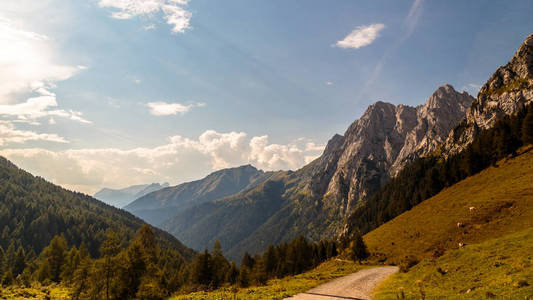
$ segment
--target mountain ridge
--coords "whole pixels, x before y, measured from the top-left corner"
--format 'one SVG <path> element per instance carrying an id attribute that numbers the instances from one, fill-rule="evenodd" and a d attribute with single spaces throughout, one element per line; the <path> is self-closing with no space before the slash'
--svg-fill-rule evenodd
<path id="1" fill-rule="evenodd" d="M 127 205 L 136 199 L 145 195 L 149 193 L 169 186 L 168 182 L 162 183 L 164 184 L 156 183 L 138 185 L 134 185 L 119 189 L 103 188 L 97 192 L 92 196 L 108 204 L 116 207 L 121 208 Z"/>
<path id="2" fill-rule="evenodd" d="M 230 258 L 238 259 L 245 249 L 252 252 L 259 252 L 269 245 L 285 241 L 303 234 L 314 240 L 331 237 L 339 231 L 346 215 L 368 195 L 389 179 L 395 162 L 406 162 L 414 157 L 427 154 L 434 149 L 436 143 L 427 143 L 417 148 L 426 135 L 443 140 L 448 132 L 462 117 L 473 98 L 465 92 L 459 93 L 448 85 L 440 86 L 425 104 L 414 107 L 387 103 L 380 101 L 370 106 L 360 119 L 351 124 L 344 135 L 335 134 L 328 142 L 322 155 L 299 170 L 287 172 L 278 172 L 267 181 L 248 191 L 235 194 L 184 211 L 166 220 L 161 226 L 193 248 L 201 249 L 219 239 Z M 270 195 L 272 207 L 265 208 L 264 195 Z M 239 208 L 253 216 L 245 221 L 239 212 Z M 406 144 L 405 139 L 410 134 L 414 142 Z M 456 103 L 451 112 L 448 103 Z M 397 158 L 403 148 L 403 158 Z M 247 226 L 235 226 L 239 221 Z M 441 117 L 444 113 L 452 116 Z"/>
<path id="3" fill-rule="evenodd" d="M 264 172 L 248 164 L 238 167 L 219 170 L 214 172 L 199 180 L 183 183 L 177 186 L 167 187 L 160 190 L 149 193 L 135 200 L 123 208 L 157 226 L 167 218 L 178 213 L 186 208 L 231 195 L 251 187 L 267 179 L 271 172 Z"/>
<path id="4" fill-rule="evenodd" d="M 126 211 L 117 208 L 100 201 L 88 195 L 68 190 L 49 182 L 42 178 L 31 174 L 18 167 L 5 158 L 0 156 L 0 218 L 3 229 L 0 244 L 3 248 L 7 248 L 8 244 L 15 241 L 26 249 L 30 249 L 39 254 L 55 235 L 64 235 L 69 245 L 79 247 L 83 242 L 93 257 L 98 253 L 100 245 L 105 238 L 107 230 L 111 230 L 120 235 L 120 242 L 126 244 L 133 239 L 136 232 L 145 222 Z M 159 229 L 155 229 L 156 236 L 162 248 L 175 248 L 187 260 L 192 259 L 194 252 L 171 235 Z"/>

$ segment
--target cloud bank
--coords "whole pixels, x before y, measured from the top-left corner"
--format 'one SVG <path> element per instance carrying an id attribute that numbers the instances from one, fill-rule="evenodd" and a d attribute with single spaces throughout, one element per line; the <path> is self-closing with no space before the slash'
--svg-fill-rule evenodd
<path id="1" fill-rule="evenodd" d="M 379 33 L 385 28 L 385 24 L 378 23 L 364 26 L 360 26 L 355 29 L 342 40 L 338 41 L 336 44 L 337 47 L 348 49 L 358 49 L 362 47 L 370 45 L 371 43 L 379 37 Z"/>
<path id="2" fill-rule="evenodd" d="M 248 164 L 264 170 L 279 170 L 298 169 L 319 156 L 324 149 L 324 145 L 318 145 L 306 139 L 300 139 L 287 144 L 276 144 L 270 143 L 267 135 L 249 137 L 245 132 L 236 132 L 220 133 L 209 129 L 194 140 L 180 136 L 169 137 L 167 143 L 153 148 L 138 148 L 123 150 L 114 148 L 98 149 L 84 149 L 57 151 L 33 148 L 27 149 L 10 149 L 0 150 L 0 154 L 11 160 L 20 167 L 70 189 L 93 193 L 103 187 L 122 187 L 136 184 L 167 181 L 175 184 L 200 178 L 216 170 Z"/>
<path id="3" fill-rule="evenodd" d="M 166 20 L 166 23 L 172 26 L 171 32 L 176 33 L 182 33 L 191 28 L 190 21 L 192 13 L 184 8 L 190 0 L 99 0 L 98 5 L 103 8 L 110 8 L 114 10 L 111 15 L 112 18 L 119 19 L 129 19 L 140 16 L 141 17 L 150 19 L 159 14 Z M 155 24 L 152 23 L 144 27 L 146 31 L 155 28 Z"/>

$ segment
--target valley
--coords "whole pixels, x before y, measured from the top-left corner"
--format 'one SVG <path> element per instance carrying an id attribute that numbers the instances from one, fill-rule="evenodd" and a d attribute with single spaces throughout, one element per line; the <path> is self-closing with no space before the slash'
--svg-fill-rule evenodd
<path id="1" fill-rule="evenodd" d="M 533 34 L 527 31 L 533 6 L 527 1 L 481 4 L 456 1 L 451 5 L 421 0 L 390 3 L 341 1 L 327 4 L 296 1 L 288 3 L 209 3 L 196 0 L 100 0 L 84 3 L 57 4 L 52 0 L 37 4 L 22 0 L 0 8 L 0 299 L 144 300 L 293 299 L 533 299 Z M 384 21 L 365 24 L 367 18 Z"/>

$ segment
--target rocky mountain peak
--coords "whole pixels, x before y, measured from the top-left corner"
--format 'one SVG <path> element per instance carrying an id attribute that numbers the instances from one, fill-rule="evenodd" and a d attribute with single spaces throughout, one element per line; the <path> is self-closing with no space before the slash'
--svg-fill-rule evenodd
<path id="1" fill-rule="evenodd" d="M 455 127 L 464 116 L 469 106 L 474 99 L 465 92 L 459 93 L 450 85 L 445 84 L 439 87 L 428 99 L 425 104 L 415 107 L 404 105 L 396 105 L 380 101 L 370 105 L 361 117 L 350 125 L 344 136 L 336 135 L 329 141 L 323 156 L 317 161 L 322 163 L 322 167 L 315 170 L 323 170 L 316 174 L 321 174 L 320 181 L 327 180 L 323 198 L 327 207 L 337 210 L 341 215 L 347 213 L 368 195 L 395 174 L 407 163 L 419 156 L 426 155 L 434 150 L 446 137 L 449 131 Z"/>
<path id="2" fill-rule="evenodd" d="M 444 154 L 451 154 L 459 152 L 471 143 L 480 130 L 492 127 L 497 120 L 506 115 L 515 113 L 523 107 L 533 101 L 533 34 L 530 34 L 516 52 L 510 61 L 504 66 L 499 67 L 487 82 L 481 88 L 477 98 L 472 104 L 460 126 L 451 132 L 442 148 Z"/>

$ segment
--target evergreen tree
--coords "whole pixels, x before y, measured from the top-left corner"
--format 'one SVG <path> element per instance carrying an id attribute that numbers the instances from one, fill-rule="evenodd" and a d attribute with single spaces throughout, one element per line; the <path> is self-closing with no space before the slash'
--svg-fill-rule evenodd
<path id="1" fill-rule="evenodd" d="M 136 295 L 141 279 L 144 274 L 146 270 L 146 263 L 144 259 L 145 258 L 144 254 L 142 250 L 142 246 L 137 242 L 133 242 L 128 248 L 126 254 L 125 265 L 126 267 L 124 276 L 125 280 L 123 283 L 124 292 L 125 292 L 124 296 L 127 298 L 132 298 Z"/>
<path id="2" fill-rule="evenodd" d="M 238 283 L 240 287 L 245 288 L 249 286 L 250 282 L 249 273 L 250 273 L 248 267 L 244 265 L 242 265 L 240 269 L 239 275 L 238 278 Z"/>
<path id="3" fill-rule="evenodd" d="M 230 267 L 227 274 L 226 279 L 226 281 L 233 285 L 234 284 L 236 283 L 239 276 L 239 271 L 235 263 L 233 262 L 231 262 Z"/>
<path id="4" fill-rule="evenodd" d="M 13 266 L 15 262 L 16 254 L 16 250 L 14 240 L 11 240 L 11 241 L 7 249 L 5 254 L 5 258 L 4 262 L 6 270 L 13 267 Z"/>
<path id="5" fill-rule="evenodd" d="M 533 144 L 533 105 L 530 105 L 527 114 L 523 120 L 521 134 L 522 132 L 522 140 L 524 144 Z"/>
<path id="6" fill-rule="evenodd" d="M 67 253 L 66 255 L 65 262 L 63 266 L 61 276 L 62 282 L 70 283 L 72 281 L 74 273 L 78 267 L 80 263 L 80 259 L 81 259 L 79 251 L 76 247 L 72 247 Z"/>
<path id="7" fill-rule="evenodd" d="M 190 279 L 193 284 L 200 285 L 207 287 L 210 285 L 212 280 L 211 256 L 206 248 L 203 253 L 198 254 L 193 261 L 191 265 L 190 275 Z"/>
<path id="8" fill-rule="evenodd" d="M 3 286 L 8 286 L 13 284 L 14 280 L 14 278 L 13 273 L 11 269 L 8 269 L 3 275 L 1 279 L 1 282 Z"/>
<path id="9" fill-rule="evenodd" d="M 39 273 L 40 280 L 49 279 L 54 282 L 59 282 L 61 278 L 62 269 L 65 262 L 66 252 L 67 248 L 66 241 L 64 236 L 55 236 L 51 241 L 49 245 L 43 250 L 41 262 L 41 270 Z"/>
<path id="10" fill-rule="evenodd" d="M 14 262 L 13 269 L 14 276 L 21 274 L 26 266 L 26 257 L 24 249 L 20 245 L 16 253 Z"/>
<path id="11" fill-rule="evenodd" d="M 72 278 L 73 287 L 71 297 L 75 300 L 79 299 L 82 294 L 87 292 L 90 288 L 89 283 L 89 279 L 92 267 L 90 259 L 87 257 L 81 260 L 78 267 L 73 274 L 73 280 Z"/>
<path id="12" fill-rule="evenodd" d="M 225 281 L 227 273 L 230 267 L 229 263 L 224 256 L 222 252 L 222 247 L 220 242 L 216 241 L 211 255 L 212 261 L 212 268 L 213 276 L 212 280 L 214 289 Z"/>
<path id="13" fill-rule="evenodd" d="M 354 261 L 358 261 L 359 263 L 363 260 L 367 258 L 369 255 L 366 244 L 365 244 L 361 234 L 358 231 L 355 235 L 351 246 L 352 258 Z"/>
<path id="14" fill-rule="evenodd" d="M 3 249 L 1 245 L 0 247 L 0 277 L 4 272 L 4 271 L 6 264 L 5 259 L 6 261 L 6 257 Z"/>
<path id="15" fill-rule="evenodd" d="M 108 300 L 110 296 L 111 281 L 116 272 L 114 257 L 119 253 L 120 249 L 119 241 L 118 236 L 116 233 L 110 231 L 107 236 L 106 240 L 102 244 L 100 248 L 100 254 L 103 258 L 102 266 L 104 279 L 105 291 L 105 299 Z"/>
<path id="16" fill-rule="evenodd" d="M 252 278 L 255 285 L 265 285 L 267 282 L 268 278 L 267 274 L 265 270 L 265 266 L 262 260 L 263 259 L 256 259 L 251 274 L 252 274 Z"/>
<path id="17" fill-rule="evenodd" d="M 267 272 L 268 276 L 272 276 L 276 270 L 277 262 L 278 259 L 276 255 L 276 251 L 274 247 L 270 245 L 265 253 L 264 252 L 263 258 L 266 274 Z"/>
<path id="18" fill-rule="evenodd" d="M 254 260 L 248 252 L 245 252 L 241 261 L 241 266 L 245 266 L 250 269 L 252 269 L 253 268 Z"/>

